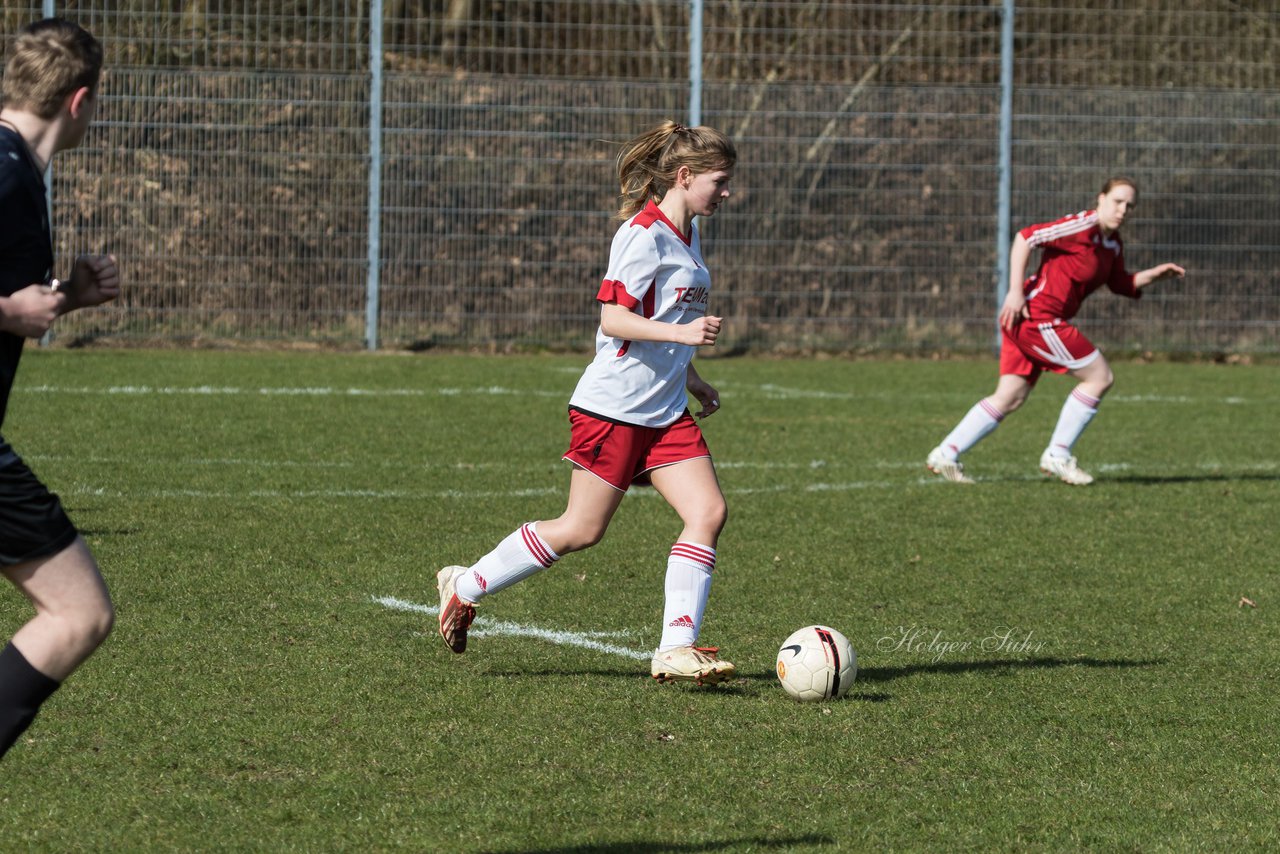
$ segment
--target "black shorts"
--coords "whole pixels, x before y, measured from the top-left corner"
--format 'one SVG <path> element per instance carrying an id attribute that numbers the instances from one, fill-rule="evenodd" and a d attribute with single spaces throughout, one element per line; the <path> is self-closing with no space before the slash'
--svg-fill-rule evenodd
<path id="1" fill-rule="evenodd" d="M 64 511 L 57 496 L 48 490 L 6 443 L 0 440 L 0 567 L 8 567 L 56 554 L 71 545 L 79 533 Z"/>

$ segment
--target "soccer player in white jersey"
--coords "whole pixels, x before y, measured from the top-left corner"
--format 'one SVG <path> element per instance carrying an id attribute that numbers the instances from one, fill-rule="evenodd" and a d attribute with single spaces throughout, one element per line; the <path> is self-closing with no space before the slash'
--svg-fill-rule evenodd
<path id="1" fill-rule="evenodd" d="M 1119 229 L 1137 204 L 1137 186 L 1130 178 L 1115 177 L 1108 180 L 1097 197 L 1097 207 L 1047 223 L 1028 226 L 1017 234 L 1010 255 L 1010 287 L 999 314 L 1002 337 L 999 380 L 994 394 L 979 401 L 927 457 L 926 468 L 951 482 L 972 483 L 958 458 L 996 428 L 1007 415 L 1022 406 L 1043 370 L 1069 374 L 1079 382 L 1067 398 L 1039 465 L 1043 473 L 1073 485 L 1088 485 L 1094 478 L 1079 467 L 1072 449 L 1113 383 L 1112 371 L 1102 353 L 1070 322 L 1084 298 L 1103 285 L 1119 295 L 1140 299 L 1141 289 L 1158 280 L 1186 275 L 1183 267 L 1167 262 L 1133 274 L 1126 271 Z M 1043 251 L 1038 273 L 1024 279 L 1031 251 L 1038 246 Z"/>
<path id="2" fill-rule="evenodd" d="M 727 508 L 706 443 L 687 405 L 690 394 L 700 403 L 699 419 L 719 410 L 718 392 L 701 378 L 691 362 L 697 347 L 714 346 L 722 320 L 708 313 L 710 282 L 694 217 L 711 217 L 728 195 L 737 152 L 727 137 L 708 127 L 687 128 L 669 120 L 627 142 L 618 158 L 622 224 L 613 238 L 607 271 L 596 296 L 601 308 L 595 359 L 586 369 L 569 401 L 570 445 L 563 458 L 573 464 L 567 508 L 559 518 L 523 524 L 474 565 L 444 567 L 437 576 L 440 599 L 439 632 L 453 652 L 463 653 L 477 602 L 550 566 L 564 555 L 599 543 L 630 485 L 650 483 L 680 516 L 684 528 L 667 555 L 662 636 L 650 665 L 655 680 L 715 684 L 733 677 L 736 669 L 713 648 L 696 645 L 709 594 L 718 538 L 727 518 Z"/>

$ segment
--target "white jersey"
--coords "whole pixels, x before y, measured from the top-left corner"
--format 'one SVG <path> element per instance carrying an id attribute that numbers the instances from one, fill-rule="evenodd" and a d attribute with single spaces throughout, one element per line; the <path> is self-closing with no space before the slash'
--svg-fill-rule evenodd
<path id="1" fill-rule="evenodd" d="M 622 224 L 613 239 L 608 268 L 596 298 L 601 303 L 613 302 L 658 322 L 678 324 L 688 323 L 706 314 L 711 278 L 703 261 L 697 228 L 693 225 L 687 241 L 651 200 L 641 211 Z M 646 427 L 665 427 L 675 422 L 687 408 L 686 383 L 688 367 L 696 348 L 690 345 L 645 341 L 632 341 L 608 337 L 597 329 L 595 358 L 582 376 L 570 400 L 570 406 L 610 420 Z"/>

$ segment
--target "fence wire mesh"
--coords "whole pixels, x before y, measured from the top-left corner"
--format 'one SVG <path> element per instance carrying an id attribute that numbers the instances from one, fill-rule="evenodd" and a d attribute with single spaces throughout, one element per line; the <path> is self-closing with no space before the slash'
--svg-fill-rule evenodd
<path id="1" fill-rule="evenodd" d="M 83 147 L 54 161 L 53 194 L 58 257 L 108 249 L 119 256 L 129 286 L 118 306 L 65 318 L 58 341 L 250 339 L 360 346 L 365 341 L 369 249 L 371 26 L 383 35 L 382 121 L 378 339 L 382 346 L 589 347 L 597 312 L 593 300 L 612 234 L 617 144 L 664 118 L 685 119 L 690 106 L 689 0 L 388 0 L 377 23 L 367 2 L 121 2 L 56 3 L 55 13 L 86 25 L 108 49 L 98 125 Z M 729 318 L 721 344 L 728 349 L 983 349 L 994 335 L 1001 32 L 1001 2 L 857 2 L 704 0 L 701 119 L 731 134 L 740 150 L 734 200 L 702 226 L 716 311 Z M 1041 0 L 1016 4 L 1012 227 L 1088 208 L 1104 179 L 1118 172 L 1138 179 L 1141 205 L 1124 235 L 1132 269 L 1172 259 L 1190 269 L 1185 282 L 1158 284 L 1140 304 L 1099 296 L 1085 303 L 1084 321 L 1096 341 L 1123 350 L 1280 351 L 1280 7 L 1223 0 Z M 41 16 L 44 4 L 3 1 L 4 35 Z"/>

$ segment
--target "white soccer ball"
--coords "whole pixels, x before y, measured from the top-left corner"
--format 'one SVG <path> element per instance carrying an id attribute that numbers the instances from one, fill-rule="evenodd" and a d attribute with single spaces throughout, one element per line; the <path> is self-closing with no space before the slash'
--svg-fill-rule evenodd
<path id="1" fill-rule="evenodd" d="M 856 677 L 857 668 L 855 651 L 846 637 L 840 632 L 827 626 L 811 625 L 796 631 L 783 642 L 778 654 L 776 671 L 779 681 L 788 694 L 802 702 L 836 699 L 844 695 Z"/>

